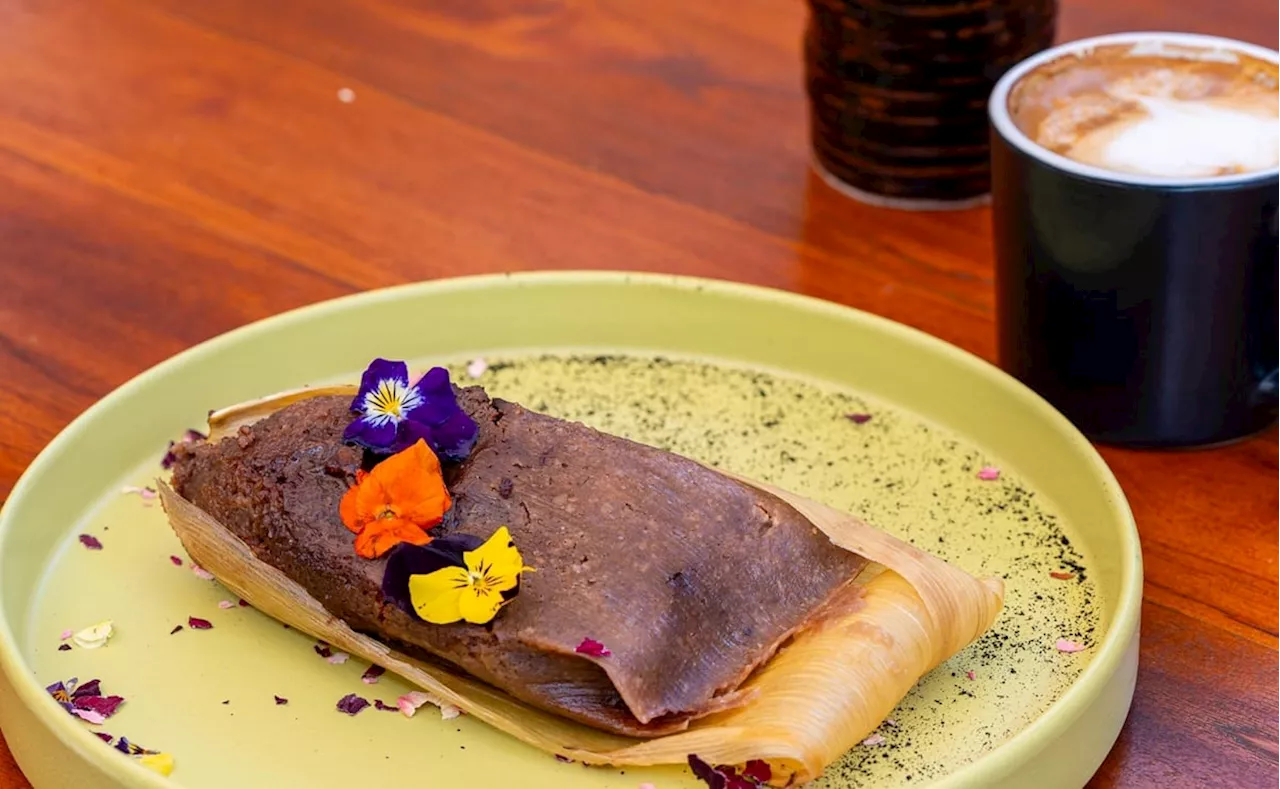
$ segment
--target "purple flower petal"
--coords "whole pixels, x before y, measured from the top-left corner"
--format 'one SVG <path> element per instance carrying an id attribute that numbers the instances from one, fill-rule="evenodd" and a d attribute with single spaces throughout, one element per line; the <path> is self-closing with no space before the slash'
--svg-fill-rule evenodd
<path id="1" fill-rule="evenodd" d="M 399 711 L 398 706 L 388 705 L 380 699 L 375 699 L 373 705 L 376 710 L 383 711 L 395 712 Z"/>
<path id="2" fill-rule="evenodd" d="M 387 420 L 376 423 L 362 416 L 352 421 L 344 431 L 344 440 L 353 442 L 370 449 L 385 451 L 396 443 L 397 437 L 397 423 Z"/>
<path id="3" fill-rule="evenodd" d="M 284 705 L 288 704 L 288 699 L 277 695 L 273 696 L 276 705 Z"/>
<path id="4" fill-rule="evenodd" d="M 855 424 L 864 424 L 872 419 L 872 415 L 864 413 L 849 413 L 844 416 L 846 418 Z"/>
<path id="5" fill-rule="evenodd" d="M 386 671 L 383 667 L 376 665 L 371 665 L 362 675 L 361 680 L 366 684 L 376 684 L 378 680 Z"/>
<path id="6" fill-rule="evenodd" d="M 188 625 L 191 629 L 198 630 L 208 630 L 213 628 L 213 624 L 207 620 L 195 617 L 188 617 Z"/>
<path id="7" fill-rule="evenodd" d="M 424 575 L 449 566 L 465 566 L 462 553 L 477 549 L 485 541 L 473 535 L 458 533 L 435 539 L 426 545 L 418 546 L 402 543 L 394 547 L 388 555 L 382 582 L 382 593 L 385 599 L 413 616 L 417 616 L 409 596 L 408 583 L 410 575 Z"/>
<path id="8" fill-rule="evenodd" d="M 444 424 L 459 409 L 447 370 L 441 367 L 433 367 L 424 374 L 414 386 L 421 401 L 418 406 L 406 414 L 407 418 L 433 427 Z"/>
<path id="9" fill-rule="evenodd" d="M 100 550 L 103 548 L 103 544 L 94 536 L 87 534 L 81 534 L 78 539 L 82 545 L 91 550 Z"/>
<path id="10" fill-rule="evenodd" d="M 130 742 L 127 737 L 121 736 L 114 747 L 123 753 L 134 756 L 152 754 L 158 753 L 138 745 Z"/>
<path id="11" fill-rule="evenodd" d="M 100 679 L 94 679 L 77 686 L 71 694 L 71 698 L 74 700 L 92 697 L 100 697 L 102 694 L 100 687 Z"/>
<path id="12" fill-rule="evenodd" d="M 68 644 L 64 643 L 58 646 L 58 651 L 71 651 L 72 647 Z"/>
<path id="13" fill-rule="evenodd" d="M 105 742 L 111 744 L 114 739 L 113 735 L 105 732 L 94 732 L 94 735 Z"/>
<path id="14" fill-rule="evenodd" d="M 443 424 L 432 427 L 432 435 L 428 443 L 443 462 L 461 462 L 469 455 L 478 437 L 478 425 L 464 412 L 460 408 Z"/>
<path id="15" fill-rule="evenodd" d="M 337 710 L 352 716 L 357 714 L 370 705 L 367 700 L 353 693 L 348 694 L 338 701 L 336 706 Z"/>
<path id="16" fill-rule="evenodd" d="M 456 462 L 465 459 L 474 445 L 478 432 L 478 426 L 459 406 L 447 370 L 441 367 L 433 367 L 424 374 L 414 387 L 422 402 L 406 415 L 407 420 L 425 425 L 430 429 L 428 435 L 422 435 L 422 431 L 416 431 L 419 437 L 426 438 L 428 444 L 443 461 Z M 409 441 L 410 436 L 405 435 L 404 440 L 409 442 L 404 446 L 411 446 L 416 439 Z"/>
<path id="17" fill-rule="evenodd" d="M 175 555 L 171 555 L 169 558 L 171 562 L 174 566 L 181 567 L 183 566 L 183 560 L 179 557 Z"/>
<path id="18" fill-rule="evenodd" d="M 407 364 L 402 361 L 391 361 L 380 358 L 373 360 L 363 373 L 359 389 L 350 406 L 350 410 L 363 413 L 365 398 L 369 393 L 377 389 L 383 380 L 395 380 L 400 382 L 405 386 L 409 386 L 409 380 Z"/>
<path id="19" fill-rule="evenodd" d="M 713 789 L 724 789 L 726 782 L 725 777 L 709 764 L 694 754 L 688 754 L 688 760 L 689 766 L 695 777 L 704 782 Z"/>

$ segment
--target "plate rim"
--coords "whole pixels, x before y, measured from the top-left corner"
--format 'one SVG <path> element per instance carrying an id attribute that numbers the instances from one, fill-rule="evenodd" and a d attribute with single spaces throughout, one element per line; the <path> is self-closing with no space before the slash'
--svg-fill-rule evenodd
<path id="1" fill-rule="evenodd" d="M 1043 750 L 1063 729 L 1080 717 L 1121 669 L 1139 629 L 1143 583 L 1143 562 L 1136 522 L 1120 484 L 1095 447 L 1066 417 L 1030 388 L 987 360 L 926 332 L 858 308 L 787 290 L 714 278 L 646 272 L 583 269 L 494 273 L 425 280 L 349 294 L 293 308 L 228 330 L 181 351 L 133 376 L 85 409 L 51 439 L 18 478 L 0 511 L 0 551 L 16 528 L 13 512 L 20 509 L 34 480 L 92 424 L 99 413 L 128 398 L 151 381 L 227 346 L 278 328 L 345 310 L 354 303 L 374 303 L 415 297 L 420 293 L 441 293 L 517 285 L 649 285 L 684 292 L 706 291 L 747 300 L 767 301 L 857 322 L 943 355 L 983 377 L 993 378 L 1030 407 L 1086 458 L 1104 485 L 1109 508 L 1118 516 L 1124 550 L 1116 612 L 1091 661 L 1072 684 L 1033 721 L 992 750 L 929 784 L 934 789 L 980 785 L 979 779 L 1013 770 L 1025 755 Z M 94 735 L 62 711 L 36 679 L 21 654 L 13 628 L 0 607 L 0 673 L 7 677 L 18 700 L 42 720 L 59 741 L 107 774 L 134 785 L 161 788 L 179 785 L 131 761 L 113 758 Z"/>

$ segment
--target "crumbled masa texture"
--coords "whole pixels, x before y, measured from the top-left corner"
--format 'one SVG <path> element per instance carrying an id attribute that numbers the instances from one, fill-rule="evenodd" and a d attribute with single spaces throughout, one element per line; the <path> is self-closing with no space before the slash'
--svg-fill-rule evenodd
<path id="1" fill-rule="evenodd" d="M 998 481 L 980 481 L 976 474 L 985 465 L 1000 466 L 1000 461 L 912 414 L 806 381 L 705 363 L 615 356 L 576 357 L 541 356 L 512 360 L 490 358 L 488 370 L 477 381 L 494 396 L 519 401 L 536 410 L 574 420 L 809 495 L 853 513 L 978 575 L 1002 575 L 1007 586 L 1006 609 L 992 630 L 919 683 L 891 715 L 897 726 L 880 726 L 885 745 L 856 747 L 812 787 L 924 785 L 985 753 L 1030 723 L 1082 672 L 1105 628 L 1087 562 L 1051 505 L 1021 483 L 1015 469 L 1004 468 Z M 1089 647 L 1078 655 L 1057 653 L 1053 643 L 1064 636 Z M 843 417 L 854 411 L 875 415 L 862 425 Z M 1049 572 L 1066 570 L 1077 575 L 1068 581 L 1050 579 Z M 466 359 L 452 370 L 460 374 Z"/>

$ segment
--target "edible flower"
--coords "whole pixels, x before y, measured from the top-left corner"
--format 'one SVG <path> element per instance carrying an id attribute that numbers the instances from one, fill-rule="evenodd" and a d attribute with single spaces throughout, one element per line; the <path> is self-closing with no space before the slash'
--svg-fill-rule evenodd
<path id="1" fill-rule="evenodd" d="M 522 573 L 528 570 L 513 543 L 507 527 L 502 526 L 479 547 L 462 553 L 462 566 L 450 566 L 425 574 L 408 576 L 408 590 L 412 606 L 420 618 L 432 624 L 447 624 L 460 621 L 477 624 L 490 622 L 509 598 L 505 593 L 515 590 Z"/>
<path id="2" fill-rule="evenodd" d="M 713 766 L 694 754 L 688 754 L 688 762 L 693 775 L 712 789 L 756 789 L 765 785 L 772 779 L 772 770 L 769 764 L 762 760 L 749 760 L 740 770 L 732 765 L 719 765 Z"/>
<path id="3" fill-rule="evenodd" d="M 95 725 L 100 725 L 113 715 L 125 700 L 119 696 L 104 696 L 100 687 L 100 681 L 96 679 L 80 684 L 73 678 L 64 682 L 60 681 L 46 688 L 47 692 L 69 713 Z"/>
<path id="4" fill-rule="evenodd" d="M 347 528 L 356 534 L 355 551 L 362 557 L 374 560 L 401 543 L 424 545 L 432 540 L 426 530 L 440 523 L 452 502 L 444 483 L 439 460 L 423 440 L 419 439 L 416 443 L 375 466 L 371 472 L 358 471 L 355 484 L 349 489 L 340 502 L 340 516 Z"/>
<path id="5" fill-rule="evenodd" d="M 340 699 L 336 705 L 336 709 L 351 716 L 355 716 L 370 705 L 369 701 L 353 693 L 349 693 Z"/>
<path id="6" fill-rule="evenodd" d="M 447 369 L 433 367 L 414 384 L 410 385 L 407 365 L 402 361 L 390 361 L 380 358 L 374 360 L 364 372 L 359 390 L 349 408 L 360 415 L 344 430 L 344 438 L 378 453 L 395 453 L 411 446 L 421 439 L 438 455 L 448 461 L 464 460 L 476 441 L 478 426 L 458 405 Z"/>
<path id="7" fill-rule="evenodd" d="M 409 614 L 416 616 L 416 611 L 409 595 L 409 578 L 415 575 L 424 575 L 449 567 L 465 567 L 463 553 L 478 549 L 485 541 L 471 534 L 456 533 L 434 539 L 428 544 L 419 546 L 406 543 L 399 544 L 389 553 L 382 581 L 382 594 L 387 601 L 393 603 Z"/>

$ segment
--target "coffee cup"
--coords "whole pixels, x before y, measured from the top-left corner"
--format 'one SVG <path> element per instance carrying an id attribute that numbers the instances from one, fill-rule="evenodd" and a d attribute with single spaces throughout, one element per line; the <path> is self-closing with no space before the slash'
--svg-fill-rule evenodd
<path id="1" fill-rule="evenodd" d="M 1021 62 L 1002 77 L 991 94 L 993 227 L 995 242 L 1000 365 L 1044 396 L 1094 440 L 1121 445 L 1163 447 L 1217 444 L 1255 433 L 1275 420 L 1277 376 L 1277 198 L 1280 187 L 1280 125 L 1277 121 L 1277 52 L 1230 39 L 1178 33 L 1142 32 L 1097 37 L 1063 44 Z"/>

